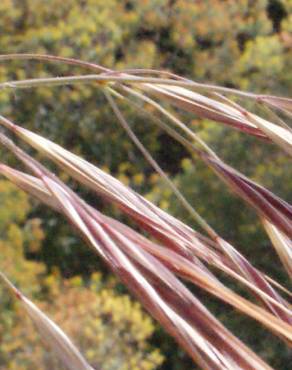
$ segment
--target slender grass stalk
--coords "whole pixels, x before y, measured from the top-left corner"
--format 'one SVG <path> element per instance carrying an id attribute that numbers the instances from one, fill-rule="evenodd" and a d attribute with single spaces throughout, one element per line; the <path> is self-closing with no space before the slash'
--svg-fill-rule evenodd
<path id="1" fill-rule="evenodd" d="M 134 133 L 130 127 L 119 109 L 109 93 L 105 89 L 105 94 L 108 101 L 119 121 L 121 125 L 127 133 L 130 138 L 135 144 L 149 163 L 161 177 L 164 181 L 170 188 L 173 192 L 179 201 L 186 210 L 191 216 L 202 228 L 204 230 L 215 240 L 218 236 L 217 234 L 210 226 L 199 214 L 189 203 L 179 190 L 157 163 L 143 145 Z"/>
<path id="2" fill-rule="evenodd" d="M 280 259 L 288 274 L 290 278 L 291 280 L 292 278 L 292 243 L 291 239 L 287 238 L 284 234 L 279 231 L 277 227 L 265 219 L 262 219 L 262 222 L 270 238 L 275 249 L 278 254 Z"/>
<path id="3" fill-rule="evenodd" d="M 216 92 L 225 94 L 235 95 L 263 102 L 284 112 L 289 113 L 292 111 L 292 99 L 268 95 L 261 95 L 250 92 L 242 91 L 236 89 L 213 85 L 211 84 L 202 84 L 166 71 L 162 71 L 153 69 L 130 69 L 122 71 L 114 71 L 97 64 L 88 62 L 82 60 L 57 56 L 45 54 L 34 54 L 24 53 L 22 54 L 12 54 L 0 55 L 0 61 L 17 60 L 38 60 L 46 62 L 60 63 L 78 66 L 89 70 L 111 74 L 124 73 L 129 74 L 127 73 L 140 74 L 147 74 L 166 75 L 167 77 L 171 77 L 170 81 L 176 80 L 183 81 L 204 92 Z"/>
<path id="4" fill-rule="evenodd" d="M 200 137 L 186 126 L 182 121 L 177 118 L 172 114 L 165 109 L 159 104 L 152 99 L 132 89 L 125 86 L 122 86 L 123 90 L 139 98 L 150 105 L 157 109 L 157 111 L 161 112 L 165 117 L 169 119 L 172 123 L 183 131 L 188 135 L 190 139 L 199 144 L 208 154 L 217 158 L 216 154 Z M 191 144 L 189 141 L 185 141 L 183 145 L 187 147 Z M 192 145 L 191 147 L 193 151 L 196 151 L 196 148 Z M 186 142 L 189 143 L 186 145 Z M 181 138 L 179 141 L 181 142 Z"/>

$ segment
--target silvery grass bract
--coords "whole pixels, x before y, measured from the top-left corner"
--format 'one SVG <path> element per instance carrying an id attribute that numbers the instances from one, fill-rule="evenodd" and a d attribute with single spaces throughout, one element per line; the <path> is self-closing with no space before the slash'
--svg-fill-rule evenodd
<path id="1" fill-rule="evenodd" d="M 249 93 L 222 87 L 200 84 L 165 71 L 147 70 L 113 71 L 98 65 L 78 60 L 46 55 L 18 54 L 0 56 L 0 61 L 16 59 L 31 59 L 77 65 L 95 74 L 14 81 L 0 83 L 0 89 L 12 89 L 71 84 L 92 83 L 104 92 L 113 114 L 134 143 L 153 167 L 174 192 L 178 199 L 205 233 L 199 233 L 162 210 L 105 172 L 49 140 L 14 123 L 6 117 L 0 117 L 0 124 L 45 156 L 53 161 L 83 186 L 88 187 L 101 197 L 114 204 L 151 235 L 155 241 L 151 241 L 127 226 L 104 215 L 86 203 L 54 175 L 27 154 L 4 135 L 0 134 L 0 142 L 28 167 L 30 175 L 0 163 L 0 172 L 25 191 L 64 215 L 94 251 L 105 260 L 111 270 L 122 280 L 145 307 L 177 341 L 203 369 L 266 369 L 271 368 L 225 328 L 182 283 L 180 279 L 188 280 L 258 321 L 289 345 L 292 341 L 292 325 L 291 306 L 277 290 L 281 289 L 290 295 L 284 288 L 256 268 L 233 246 L 221 237 L 197 212 L 194 205 L 190 205 L 144 147 L 129 126 L 126 119 L 118 106 L 120 100 L 126 101 L 136 109 L 145 111 L 144 106 L 150 105 L 154 108 L 150 116 L 157 125 L 182 144 L 197 158 L 210 167 L 227 186 L 257 212 L 287 273 L 291 278 L 291 265 L 292 207 L 286 202 L 226 164 L 177 116 L 163 106 L 163 102 L 241 131 L 265 141 L 272 141 L 288 154 L 292 154 L 292 138 L 291 129 L 275 112 L 280 111 L 282 115 L 290 116 L 292 109 L 291 99 Z M 257 300 L 256 305 L 226 287 L 208 267 L 212 266 L 227 274 L 252 292 Z M 250 112 L 228 97 L 234 97 L 253 101 L 268 110 L 275 120 L 270 121 Z"/>
<path id="2" fill-rule="evenodd" d="M 5 274 L 0 271 L 0 278 L 6 285 L 19 302 L 27 314 L 29 316 L 42 337 L 58 357 L 62 363 L 67 369 L 82 370 L 94 370 L 87 362 L 65 333 L 49 318 L 30 300 L 19 291 L 12 283 Z"/>

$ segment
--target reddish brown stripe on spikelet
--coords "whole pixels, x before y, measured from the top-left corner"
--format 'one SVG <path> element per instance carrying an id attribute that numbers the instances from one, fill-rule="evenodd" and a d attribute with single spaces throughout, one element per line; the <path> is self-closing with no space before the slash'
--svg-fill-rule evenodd
<path id="1" fill-rule="evenodd" d="M 283 231 L 287 236 L 292 237 L 292 222 L 291 205 L 267 190 L 257 184 L 246 178 L 229 166 L 208 156 L 204 155 L 203 158 L 208 164 L 212 166 L 224 181 L 240 196 L 246 200 L 249 204 Z"/>

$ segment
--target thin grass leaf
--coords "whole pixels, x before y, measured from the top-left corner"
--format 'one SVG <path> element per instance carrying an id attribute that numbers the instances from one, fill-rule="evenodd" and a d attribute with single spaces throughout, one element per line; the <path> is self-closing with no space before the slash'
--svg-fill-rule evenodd
<path id="1" fill-rule="evenodd" d="M 287 113 L 290 115 L 292 115 L 292 99 L 279 97 L 275 96 L 265 95 L 258 97 L 258 100 L 278 109 Z"/>
<path id="2" fill-rule="evenodd" d="M 0 173 L 24 191 L 29 193 L 43 203 L 58 211 L 60 210 L 58 204 L 46 189 L 43 185 L 42 181 L 35 177 L 14 169 L 0 162 Z"/>
<path id="3" fill-rule="evenodd" d="M 252 122 L 274 142 L 280 146 L 285 152 L 292 156 L 292 134 L 291 130 L 289 130 L 283 127 L 276 125 L 271 125 L 271 123 L 255 115 L 248 112 L 245 112 L 245 116 L 249 119 L 250 122 Z"/>
<path id="4" fill-rule="evenodd" d="M 257 127 L 271 139 L 271 140 L 278 145 L 285 151 L 292 156 L 292 132 L 291 128 L 272 111 L 267 107 L 262 100 L 258 99 L 256 102 L 266 109 L 270 115 L 272 115 L 278 124 L 278 126 L 246 110 L 236 103 L 225 97 L 217 93 L 214 94 L 222 99 L 222 100 L 227 102 L 231 107 L 235 107 L 242 116 Z"/>
<path id="5" fill-rule="evenodd" d="M 249 203 L 249 205 L 256 209 L 257 212 L 274 224 L 289 237 L 292 238 L 292 206 L 263 187 L 254 182 L 221 161 L 216 160 L 206 155 L 201 156 L 206 162 L 206 163 L 212 167 L 229 187 L 241 197 Z"/>
<path id="6" fill-rule="evenodd" d="M 208 153 L 208 154 L 217 158 L 216 154 L 197 134 L 190 129 L 180 120 L 171 113 L 165 109 L 159 104 L 152 99 L 145 95 L 138 92 L 131 88 L 125 87 L 127 86 L 122 86 L 122 91 L 131 94 L 132 96 L 137 97 L 144 102 L 148 103 L 169 120 L 175 127 L 180 129 L 187 134 L 190 140 L 188 140 L 180 135 L 177 131 L 171 128 L 151 113 L 151 118 L 154 118 L 154 122 L 158 122 L 158 126 L 168 133 L 172 137 L 179 142 L 184 146 L 191 151 L 195 151 L 199 150 L 189 141 L 191 140 L 199 144 L 202 149 Z M 121 99 L 127 99 L 130 105 L 137 107 L 137 105 L 133 101 L 128 98 L 124 96 L 120 95 Z M 111 91 L 115 91 L 112 88 Z"/>
<path id="7" fill-rule="evenodd" d="M 225 87 L 207 84 L 201 84 L 188 79 L 182 78 L 178 79 L 150 77 L 142 77 L 113 71 L 100 66 L 96 64 L 92 64 L 92 68 L 88 65 L 90 64 L 79 60 L 67 58 L 63 58 L 49 55 L 42 55 L 41 58 L 28 58 L 16 57 L 10 58 L 9 54 L 0 56 L 0 60 L 17 59 L 40 59 L 50 61 L 64 62 L 68 64 L 75 64 L 96 71 L 101 71 L 102 67 L 106 72 L 102 73 L 99 75 L 92 75 L 58 77 L 34 79 L 30 79 L 18 81 L 10 81 L 0 84 L 0 89 L 32 88 L 33 87 L 66 85 L 84 83 L 88 83 L 91 81 L 96 81 L 105 84 L 121 83 L 140 84 L 167 85 L 183 87 L 196 90 L 208 92 L 230 93 L 241 96 L 253 99 L 257 99 L 258 95 L 251 93 Z"/>
<path id="8" fill-rule="evenodd" d="M 57 56 L 52 55 L 38 54 L 34 54 L 25 53 L 21 54 L 12 54 L 0 55 L 0 61 L 17 60 L 39 60 L 48 62 L 59 63 L 70 65 L 73 65 L 92 70 L 99 72 L 106 72 L 110 71 L 109 69 L 101 66 L 95 63 L 91 63 L 83 61 L 76 59 Z"/>
<path id="9" fill-rule="evenodd" d="M 287 129 L 291 134 L 292 130 L 291 126 L 284 121 L 274 110 L 276 109 L 272 107 L 259 100 L 257 100 L 257 104 L 267 112 L 269 116 L 271 116 L 274 121 L 277 122 L 278 125 L 286 129 Z"/>
<path id="10" fill-rule="evenodd" d="M 0 89 L 24 89 L 38 87 L 44 87 L 61 86 L 79 84 L 87 84 L 95 82 L 103 86 L 114 86 L 114 82 L 130 83 L 141 84 L 140 86 L 145 88 L 158 95 L 173 101 L 181 108 L 188 109 L 203 117 L 228 124 L 258 137 L 265 137 L 256 127 L 247 121 L 243 120 L 242 118 L 238 119 L 229 115 L 210 108 L 204 105 L 195 103 L 176 94 L 168 92 L 162 84 L 163 88 L 157 83 L 157 86 L 150 84 L 142 85 L 146 79 L 154 83 L 161 79 L 148 79 L 131 76 L 127 77 L 104 74 L 100 74 L 98 75 L 91 75 L 75 76 L 61 77 L 41 78 L 15 81 L 11 81 L 0 83 Z M 174 82 L 171 80 L 163 80 L 162 83 L 166 84 L 169 89 L 176 89 L 176 86 L 171 86 L 169 82 Z"/>
<path id="11" fill-rule="evenodd" d="M 292 135 L 291 130 L 268 121 L 254 114 L 249 113 L 244 109 L 237 105 L 232 106 L 222 103 L 181 87 L 153 85 L 155 86 L 150 86 L 149 91 L 161 98 L 161 97 L 165 98 L 173 103 L 178 107 L 191 112 L 195 113 L 200 117 L 211 119 L 215 121 L 224 123 L 233 127 L 239 130 L 261 138 L 269 138 L 285 150 L 288 154 L 292 155 Z"/>
<path id="12" fill-rule="evenodd" d="M 224 94 L 237 95 L 241 97 L 259 101 L 263 101 L 286 111 L 291 111 L 292 99 L 268 95 L 262 95 L 236 89 L 209 84 L 199 83 L 170 72 L 168 71 L 163 71 L 155 69 L 130 69 L 115 71 L 97 64 L 88 62 L 74 58 L 69 58 L 46 54 L 39 54 L 21 53 L 19 54 L 10 54 L 0 55 L 0 61 L 19 60 L 40 60 L 46 62 L 59 63 L 78 66 L 91 71 L 102 72 L 108 76 L 115 76 L 122 77 L 126 75 L 126 77 L 133 75 L 153 74 L 154 75 L 163 76 L 163 78 L 136 79 L 135 82 L 154 83 L 177 86 L 199 91 L 209 93 L 211 92 Z"/>
<path id="13" fill-rule="evenodd" d="M 159 174 L 166 184 L 172 191 L 178 200 L 184 208 L 190 215 L 204 230 L 208 230 L 209 235 L 216 236 L 215 232 L 189 203 L 180 191 L 161 168 L 148 151 L 140 141 L 135 134 L 128 124 L 120 110 L 111 96 L 106 90 L 105 95 L 117 118 L 119 122 L 130 138 L 145 158 L 155 171 Z"/>
<path id="14" fill-rule="evenodd" d="M 182 87 L 157 85 L 147 84 L 145 90 L 155 95 L 172 103 L 179 108 L 195 114 L 201 118 L 206 118 L 214 121 L 223 123 L 244 132 L 262 139 L 266 139 L 265 133 L 263 133 L 253 124 L 239 115 L 237 111 L 229 106 L 213 99 L 208 98 L 202 95 Z"/>
<path id="15" fill-rule="evenodd" d="M 291 239 L 287 238 L 286 235 L 281 232 L 280 231 L 277 227 L 265 219 L 262 219 L 262 222 L 278 255 L 290 278 L 292 279 L 292 244 Z"/>
<path id="16" fill-rule="evenodd" d="M 66 334 L 50 319 L 30 300 L 21 293 L 11 282 L 4 273 L 0 271 L 0 278 L 14 295 L 18 300 L 36 327 L 41 337 L 50 347 L 53 352 L 67 369 L 72 370 L 94 370 L 87 362 Z"/>

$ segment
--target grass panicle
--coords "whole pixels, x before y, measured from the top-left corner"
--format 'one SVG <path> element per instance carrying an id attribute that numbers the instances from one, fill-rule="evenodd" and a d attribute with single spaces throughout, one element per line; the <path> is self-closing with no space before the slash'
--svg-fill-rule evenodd
<path id="1" fill-rule="evenodd" d="M 292 154 L 292 139 L 290 126 L 277 115 L 276 110 L 288 117 L 292 116 L 292 99 L 258 94 L 213 85 L 203 84 L 178 76 L 167 71 L 133 69 L 114 71 L 96 64 L 74 59 L 49 55 L 27 54 L 0 55 L 0 61 L 20 60 L 38 60 L 51 63 L 62 63 L 81 68 L 85 74 L 1 82 L 0 89 L 11 89 L 59 86 L 75 84 L 93 84 L 105 94 L 107 101 L 118 121 L 147 160 L 172 190 L 177 198 L 196 221 L 203 232 L 198 232 L 161 209 L 104 171 L 42 136 L 16 124 L 7 118 L 0 115 L 0 125 L 56 164 L 82 186 L 88 187 L 100 197 L 116 206 L 142 229 L 148 232 L 151 239 L 120 222 L 101 213 L 83 200 L 55 175 L 16 145 L 4 134 L 0 133 L 0 143 L 14 154 L 31 174 L 18 170 L 0 162 L 0 173 L 26 192 L 64 216 L 87 243 L 140 301 L 148 311 L 196 362 L 202 369 L 272 369 L 266 363 L 219 322 L 183 283 L 181 279 L 192 283 L 243 313 L 259 322 L 290 346 L 292 342 L 292 323 L 291 306 L 276 288 L 286 290 L 256 268 L 232 245 L 218 234 L 187 200 L 143 145 L 130 126 L 119 107 L 119 102 L 124 101 L 136 109 L 143 111 L 148 104 L 152 107 L 150 116 L 158 126 L 182 144 L 196 160 L 202 161 L 214 171 L 226 186 L 256 211 L 288 275 L 292 276 L 291 238 L 292 234 L 292 206 L 285 201 L 222 161 L 214 151 L 185 123 L 179 118 L 179 111 L 188 111 L 200 118 L 212 120 L 257 138 L 265 143 L 276 145 L 287 154 Z M 42 335 L 69 369 L 92 369 L 61 330 L 11 284 L 2 272 L 0 277 L 14 292 Z M 216 275 L 218 269 L 244 286 L 257 300 L 255 304 L 224 285 Z M 270 113 L 271 120 L 250 112 L 233 100 L 234 97 L 260 104 Z"/>

